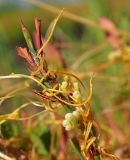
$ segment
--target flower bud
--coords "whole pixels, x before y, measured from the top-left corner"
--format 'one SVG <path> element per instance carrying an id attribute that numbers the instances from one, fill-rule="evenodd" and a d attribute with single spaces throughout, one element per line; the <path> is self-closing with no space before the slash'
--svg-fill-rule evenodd
<path id="1" fill-rule="evenodd" d="M 64 81 L 68 81 L 69 79 L 68 75 L 67 77 L 66 75 L 64 78 Z"/>
<path id="2" fill-rule="evenodd" d="M 68 120 L 63 120 L 62 124 L 65 128 L 67 126 L 68 122 Z"/>
<path id="3" fill-rule="evenodd" d="M 73 113 L 68 113 L 65 115 L 65 119 L 70 120 L 71 120 L 73 115 L 71 114 Z"/>
<path id="4" fill-rule="evenodd" d="M 61 86 L 64 88 L 66 88 L 68 84 L 67 81 L 63 81 Z"/>
<path id="5" fill-rule="evenodd" d="M 79 91 L 74 91 L 73 94 L 73 96 L 76 101 L 80 101 L 81 99 L 81 95 Z"/>
<path id="6" fill-rule="evenodd" d="M 72 114 L 78 119 L 80 116 L 80 110 L 79 109 L 74 111 L 73 112 Z"/>
<path id="7" fill-rule="evenodd" d="M 68 125 L 64 128 L 68 131 L 72 130 L 72 126 L 70 125 Z"/>
<path id="8" fill-rule="evenodd" d="M 66 89 L 68 85 L 67 81 L 63 81 L 62 84 L 61 84 L 59 89 L 63 91 L 66 90 Z"/>
<path id="9" fill-rule="evenodd" d="M 75 91 L 79 91 L 79 86 L 77 82 L 74 82 L 73 85 Z"/>

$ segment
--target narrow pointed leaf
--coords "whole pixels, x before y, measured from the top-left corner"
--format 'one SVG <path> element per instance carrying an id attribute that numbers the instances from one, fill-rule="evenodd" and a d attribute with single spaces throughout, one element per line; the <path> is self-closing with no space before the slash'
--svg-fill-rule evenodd
<path id="1" fill-rule="evenodd" d="M 18 47 L 16 49 L 18 53 L 18 55 L 25 59 L 31 66 L 35 67 L 36 66 L 34 61 L 32 57 L 28 52 L 26 48 Z"/>
<path id="2" fill-rule="evenodd" d="M 72 147 L 74 151 L 80 159 L 80 160 L 84 160 L 83 156 L 82 155 L 78 149 L 73 142 L 73 141 L 70 140 L 71 147 Z"/>
<path id="3" fill-rule="evenodd" d="M 35 21 L 35 27 L 36 29 L 34 33 L 34 37 L 35 47 L 39 50 L 40 49 L 42 45 L 41 34 L 41 20 L 40 20 L 36 18 Z"/>
<path id="4" fill-rule="evenodd" d="M 23 34 L 25 39 L 30 52 L 36 64 L 38 65 L 39 63 L 37 56 L 37 55 L 33 46 L 31 39 L 31 37 L 27 29 L 24 25 L 22 19 L 20 19 L 21 26 Z"/>

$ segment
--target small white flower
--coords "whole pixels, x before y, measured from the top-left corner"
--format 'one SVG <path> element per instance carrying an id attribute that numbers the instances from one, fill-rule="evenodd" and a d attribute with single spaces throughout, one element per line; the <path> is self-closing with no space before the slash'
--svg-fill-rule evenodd
<path id="1" fill-rule="evenodd" d="M 66 75 L 64 78 L 64 81 L 68 81 L 69 79 L 68 75 L 67 77 Z"/>
<path id="2" fill-rule="evenodd" d="M 80 116 L 80 110 L 79 109 L 72 112 L 74 113 L 72 113 L 78 120 Z"/>
<path id="3" fill-rule="evenodd" d="M 73 129 L 71 125 L 68 125 L 64 128 L 68 131 L 69 131 Z"/>
<path id="4" fill-rule="evenodd" d="M 79 91 L 79 86 L 77 82 L 74 82 L 73 85 L 75 91 Z"/>
<path id="5" fill-rule="evenodd" d="M 68 86 L 68 82 L 67 81 L 63 81 L 60 86 L 59 89 L 63 91 L 66 90 L 67 86 Z"/>
<path id="6" fill-rule="evenodd" d="M 65 120 L 63 120 L 62 124 L 65 128 L 67 131 L 71 130 L 77 127 L 79 127 L 78 121 L 80 118 L 80 116 L 81 114 L 79 109 L 76 110 L 71 113 L 67 113 L 65 116 Z"/>
<path id="7" fill-rule="evenodd" d="M 74 91 L 73 94 L 73 96 L 76 101 L 80 101 L 81 99 L 81 95 L 79 91 Z"/>
<path id="8" fill-rule="evenodd" d="M 63 120 L 62 124 L 65 128 L 67 126 L 68 122 L 68 120 Z"/>
<path id="9" fill-rule="evenodd" d="M 64 88 L 66 88 L 68 84 L 67 81 L 63 81 L 61 86 Z"/>
<path id="10" fill-rule="evenodd" d="M 73 113 L 68 113 L 65 115 L 65 119 L 70 120 L 71 120 L 73 115 L 71 114 Z"/>
<path id="11" fill-rule="evenodd" d="M 65 129 L 69 131 L 70 130 L 74 129 L 75 125 L 71 122 L 68 120 L 64 120 L 62 123 L 62 124 L 65 128 Z"/>

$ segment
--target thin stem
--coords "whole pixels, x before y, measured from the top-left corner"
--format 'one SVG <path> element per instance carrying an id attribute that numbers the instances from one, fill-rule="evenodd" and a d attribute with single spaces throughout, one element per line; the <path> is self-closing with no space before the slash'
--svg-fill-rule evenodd
<path id="1" fill-rule="evenodd" d="M 66 11 L 63 13 L 63 17 L 67 18 L 80 23 L 84 24 L 94 27 L 98 28 L 97 27 L 99 28 L 100 27 L 97 23 L 93 21 L 79 16 L 71 13 L 67 11 Z M 45 9 L 55 14 L 58 14 L 61 9 L 58 8 L 43 2 L 38 1 L 34 0 L 24 0 L 30 3 L 35 5 L 36 6 L 41 7 L 39 8 Z"/>
<path id="2" fill-rule="evenodd" d="M 102 28 L 99 23 L 95 22 L 92 20 L 82 17 L 79 16 L 69 12 L 70 11 L 66 11 L 63 13 L 63 17 L 64 17 L 73 21 L 86 25 L 96 28 L 102 29 Z M 59 9 L 59 8 L 46 3 L 35 0 L 24 0 L 38 7 L 46 10 L 52 13 L 57 14 L 58 14 L 61 9 Z M 129 37 L 127 36 L 130 35 L 129 32 L 123 31 L 124 30 L 119 30 L 120 34 L 123 36 Z"/>

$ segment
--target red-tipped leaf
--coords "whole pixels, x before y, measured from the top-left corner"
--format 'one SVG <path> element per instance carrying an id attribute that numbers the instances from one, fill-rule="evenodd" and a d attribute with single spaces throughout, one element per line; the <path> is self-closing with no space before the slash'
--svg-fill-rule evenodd
<path id="1" fill-rule="evenodd" d="M 18 47 L 16 49 L 18 53 L 18 55 L 25 59 L 32 67 L 35 67 L 36 66 L 34 61 L 31 55 L 30 56 L 30 52 L 29 54 L 26 48 Z"/>

